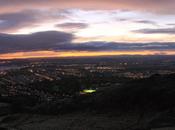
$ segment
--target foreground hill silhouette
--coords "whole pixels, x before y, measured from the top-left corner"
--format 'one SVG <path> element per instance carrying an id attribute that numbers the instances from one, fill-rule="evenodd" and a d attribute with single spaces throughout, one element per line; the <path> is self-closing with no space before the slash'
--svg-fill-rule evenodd
<path id="1" fill-rule="evenodd" d="M 98 93 L 95 98 L 97 99 L 101 98 L 99 99 L 103 102 L 97 101 L 96 105 L 97 104 L 104 105 L 104 107 L 115 108 L 120 108 L 128 110 L 134 109 L 143 110 L 152 110 L 159 111 L 169 109 L 169 110 L 174 108 L 175 106 L 175 101 L 174 103 L 175 95 L 175 74 L 167 75 L 161 75 L 155 74 L 157 75 L 154 75 L 149 78 L 138 80 L 132 81 L 125 84 L 117 88 L 117 87 L 112 88 L 106 91 L 98 97 Z"/>
<path id="2" fill-rule="evenodd" d="M 171 127 L 175 126 L 175 101 L 174 103 L 175 95 L 175 74 L 165 75 L 159 75 L 157 74 L 145 79 L 143 79 L 130 81 L 124 84 L 110 87 L 103 88 L 99 88 L 96 93 L 80 95 L 76 95 L 72 97 L 65 98 L 51 102 L 40 102 L 35 103 L 35 99 L 30 97 L 30 98 L 21 97 L 11 100 L 0 100 L 3 102 L 8 101 L 8 105 L 0 108 L 8 108 L 8 111 L 2 114 L 1 124 L 3 124 L 3 128 L 13 127 L 14 122 L 17 121 L 23 120 L 25 121 L 17 124 L 17 128 L 26 128 L 38 129 L 41 124 L 44 126 L 40 128 L 42 129 L 48 126 L 49 129 L 65 129 L 69 129 L 71 123 L 67 120 L 71 119 L 72 120 L 77 119 L 71 127 L 71 129 L 89 129 L 91 126 L 91 130 L 96 130 L 98 126 L 102 129 L 109 129 L 113 130 L 117 129 L 138 130 L 149 130 L 153 128 L 162 127 Z M 24 125 L 24 122 L 29 122 L 33 122 L 33 124 Z M 37 120 L 44 119 L 44 120 L 37 123 L 35 121 L 37 117 Z M 54 125 L 59 123 L 63 125 Z M 39 115 L 36 117 L 32 115 Z M 106 123 L 106 125 L 102 124 Z M 94 126 L 92 127 L 92 123 Z"/>
<path id="3" fill-rule="evenodd" d="M 175 74 L 167 75 L 160 75 L 156 74 L 148 78 L 131 81 L 119 86 L 118 86 L 107 87 L 102 89 L 97 90 L 97 92 L 92 94 L 82 95 L 78 96 L 70 100 L 72 101 L 70 107 L 74 107 L 74 111 L 80 107 L 80 109 L 91 109 L 99 111 L 108 110 L 116 110 L 129 111 L 133 110 L 144 111 L 161 111 L 168 110 L 170 111 L 174 109 L 175 105 L 174 98 L 175 100 Z"/>

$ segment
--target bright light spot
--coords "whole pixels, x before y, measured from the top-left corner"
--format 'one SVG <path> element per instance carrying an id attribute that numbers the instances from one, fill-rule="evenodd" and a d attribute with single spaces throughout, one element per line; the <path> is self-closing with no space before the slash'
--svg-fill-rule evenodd
<path id="1" fill-rule="evenodd" d="M 82 91 L 84 92 L 82 93 L 92 93 L 96 92 L 96 90 L 90 89 L 86 89 Z"/>

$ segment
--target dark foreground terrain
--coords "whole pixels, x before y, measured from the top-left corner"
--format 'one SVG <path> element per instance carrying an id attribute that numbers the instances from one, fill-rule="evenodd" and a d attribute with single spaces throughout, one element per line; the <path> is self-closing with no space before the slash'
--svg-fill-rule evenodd
<path id="1" fill-rule="evenodd" d="M 175 86 L 175 74 L 163 75 L 159 75 L 157 74 L 147 78 L 129 81 L 121 85 L 116 85 L 109 87 L 105 87 L 98 89 L 95 93 L 87 94 L 85 93 L 77 94 L 68 97 L 55 99 L 54 101 L 41 101 L 34 97 L 26 97 L 22 96 L 14 97 L 1 97 L 0 100 L 1 101 L 0 108 L 0 130 L 32 130 L 38 129 L 45 130 L 160 130 L 175 130 Z"/>

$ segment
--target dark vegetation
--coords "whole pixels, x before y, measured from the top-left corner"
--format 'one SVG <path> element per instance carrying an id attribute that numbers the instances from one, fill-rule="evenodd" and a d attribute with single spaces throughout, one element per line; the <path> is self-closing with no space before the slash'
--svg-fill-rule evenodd
<path id="1" fill-rule="evenodd" d="M 99 88 L 96 93 L 80 95 L 79 92 L 81 89 L 81 85 L 76 79 L 72 78 L 70 79 L 68 78 L 63 81 L 55 81 L 57 82 L 45 81 L 32 84 L 30 85 L 35 87 L 39 91 L 47 92 L 51 94 L 53 99 L 47 101 L 45 100 L 41 100 L 41 97 L 34 95 L 29 96 L 21 95 L 13 97 L 1 97 L 1 102 L 6 102 L 12 104 L 13 110 L 20 112 L 20 111 L 39 112 L 45 114 L 51 114 L 69 112 L 83 110 L 87 110 L 102 111 L 106 110 L 115 111 L 119 110 L 126 111 L 138 111 L 142 112 L 147 111 L 163 111 L 167 110 L 169 111 L 173 111 L 175 107 L 175 101 L 174 103 L 175 95 L 175 73 L 170 75 L 154 75 L 149 78 L 131 81 L 126 82 L 126 83 L 119 86 L 115 86 L 103 88 Z"/>
<path id="2" fill-rule="evenodd" d="M 109 113 L 109 115 L 114 116 L 118 113 L 126 118 L 125 115 L 133 113 L 137 116 L 136 120 L 138 120 L 132 125 L 127 124 L 124 128 L 127 130 L 150 130 L 150 128 L 159 127 L 174 126 L 175 120 L 174 121 L 175 113 L 175 101 L 174 103 L 175 95 L 175 74 L 165 75 L 160 75 L 156 74 L 148 78 L 136 80 L 128 80 L 124 83 L 120 85 L 115 85 L 108 87 L 99 87 L 95 93 L 87 94 L 80 94 L 81 89 L 81 82 L 75 78 L 66 78 L 62 81 L 49 81 L 35 82 L 29 85 L 31 89 L 35 86 L 36 90 L 39 92 L 47 92 L 51 99 L 49 97 L 45 98 L 48 100 L 43 100 L 42 96 L 34 95 L 20 95 L 9 97 L 1 97 L 0 100 L 1 104 L 0 111 L 1 109 L 0 116 L 18 113 L 38 114 L 47 115 L 62 115 L 74 113 L 93 113 L 97 115 Z M 10 120 L 14 120 L 19 117 L 8 116 L 0 122 L 13 122 Z M 149 118 L 148 122 L 145 121 L 145 117 Z M 146 117 L 150 115 L 150 117 Z"/>
<path id="3" fill-rule="evenodd" d="M 174 108 L 175 106 L 175 101 L 174 103 L 175 95 L 175 74 L 170 74 L 172 75 L 154 75 L 149 78 L 138 80 L 132 81 L 125 84 L 118 88 L 114 88 L 101 94 L 100 99 L 103 103 L 99 101 L 98 100 L 96 104 L 103 105 L 103 108 L 116 108 L 120 109 L 129 110 L 136 109 L 144 111 L 160 111 L 169 109 L 170 110 Z M 98 99 L 98 94 L 94 97 Z"/>

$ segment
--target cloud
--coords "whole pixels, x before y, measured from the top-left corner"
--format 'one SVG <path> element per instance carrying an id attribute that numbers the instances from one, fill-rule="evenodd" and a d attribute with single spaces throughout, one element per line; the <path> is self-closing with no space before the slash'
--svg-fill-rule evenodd
<path id="1" fill-rule="evenodd" d="M 38 9 L 42 8 L 43 9 L 55 8 L 60 9 L 68 9 L 72 8 L 87 9 L 100 10 L 104 10 L 111 9 L 109 10 L 118 9 L 125 9 L 132 10 L 143 11 L 159 13 L 165 13 L 170 14 L 170 13 L 174 14 L 175 13 L 175 9 L 174 4 L 175 6 L 175 1 L 173 0 L 158 0 L 160 1 L 154 0 L 85 0 L 87 1 L 81 0 L 27 0 L 23 1 L 19 0 L 1 0 L 0 2 L 1 12 L 5 12 L 17 10 L 23 10 L 29 8 Z"/>
<path id="2" fill-rule="evenodd" d="M 175 33 L 175 27 L 171 28 L 165 28 L 151 29 L 144 29 L 134 30 L 133 32 L 147 34 L 170 34 L 174 35 Z"/>
<path id="3" fill-rule="evenodd" d="M 67 23 L 57 24 L 56 27 L 64 29 L 70 29 L 68 30 L 77 29 L 83 29 L 88 27 L 88 24 L 84 23 L 72 23 L 71 22 Z"/>
<path id="4" fill-rule="evenodd" d="M 132 21 L 136 23 L 146 24 L 157 25 L 157 23 L 153 21 L 147 20 L 134 20 L 136 21 Z"/>
<path id="5" fill-rule="evenodd" d="M 141 24 L 145 24 L 158 26 L 158 23 L 154 21 L 148 20 L 135 20 L 132 18 L 121 18 L 117 19 L 119 18 L 115 19 L 120 22 L 131 22 Z"/>
<path id="6" fill-rule="evenodd" d="M 0 52 L 1 54 L 19 52 L 41 51 L 45 51 L 49 50 L 56 51 L 126 51 L 147 50 L 175 50 L 175 43 L 128 43 L 108 42 L 95 42 L 77 43 L 73 43 L 74 36 L 72 34 L 63 32 L 51 31 L 48 31 L 44 32 L 39 32 L 31 34 L 23 35 L 18 35 L 0 34 Z"/>
<path id="7" fill-rule="evenodd" d="M 38 19 L 33 11 L 26 11 L 22 12 L 14 13 L 1 14 L 0 17 L 1 22 L 0 24 L 0 28 L 1 32 L 6 31 L 14 30 L 24 27 L 22 26 L 27 26 L 37 21 Z"/>
<path id="8" fill-rule="evenodd" d="M 27 27 L 37 26 L 39 24 L 37 23 L 42 23 L 51 20 L 59 20 L 66 19 L 66 16 L 68 12 L 66 12 L 62 10 L 56 12 L 55 10 L 51 12 L 46 11 L 32 10 L 24 10 L 24 11 L 12 13 L 8 13 L 0 14 L 0 31 L 3 32 L 13 32 L 21 29 Z"/>
<path id="9" fill-rule="evenodd" d="M 170 23 L 168 24 L 165 25 L 171 26 L 175 26 L 175 23 Z"/>
<path id="10" fill-rule="evenodd" d="M 14 35 L 4 34 L 0 34 L 0 53 L 4 53 L 28 51 L 46 50 L 53 50 L 51 49 L 57 50 L 59 46 L 61 48 L 59 49 L 64 48 L 64 45 L 69 45 L 72 40 L 74 36 L 71 34 L 62 32 L 52 31 L 48 31 L 44 32 L 39 32 L 27 35 Z"/>
<path id="11" fill-rule="evenodd" d="M 151 43 L 127 43 L 111 42 L 89 42 L 82 44 L 82 45 L 85 50 L 92 51 L 92 50 L 95 51 L 126 51 L 143 50 L 172 50 L 170 49 L 174 50 L 175 48 L 175 43 L 155 43 L 157 42 Z"/>

